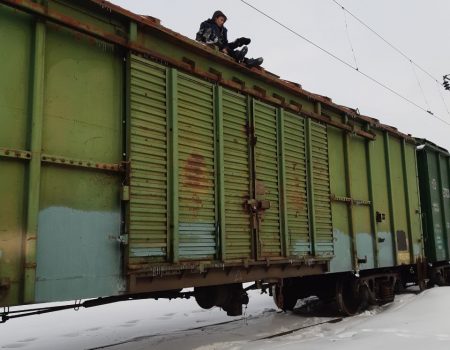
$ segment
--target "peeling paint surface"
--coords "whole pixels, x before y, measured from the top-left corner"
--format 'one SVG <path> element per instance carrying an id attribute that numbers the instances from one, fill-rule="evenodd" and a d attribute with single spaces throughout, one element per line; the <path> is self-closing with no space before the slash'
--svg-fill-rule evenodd
<path id="1" fill-rule="evenodd" d="M 89 212 L 62 207 L 50 207 L 40 212 L 37 248 L 37 266 L 36 301 L 41 302 L 85 298 L 117 294 L 125 287 L 121 278 L 120 256 L 120 245 L 113 237 L 118 237 L 120 230 L 120 218 L 119 213 L 98 212 L 94 211 Z"/>

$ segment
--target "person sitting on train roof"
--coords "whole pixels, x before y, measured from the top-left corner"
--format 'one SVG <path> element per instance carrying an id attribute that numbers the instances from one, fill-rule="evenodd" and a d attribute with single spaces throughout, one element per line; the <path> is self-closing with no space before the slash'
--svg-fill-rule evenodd
<path id="1" fill-rule="evenodd" d="M 251 39 L 243 37 L 237 39 L 230 43 L 227 38 L 227 29 L 224 25 L 227 19 L 227 18 L 223 12 L 218 10 L 214 12 L 212 18 L 201 23 L 200 28 L 196 36 L 196 40 L 203 43 L 217 47 L 222 52 L 229 55 L 238 62 L 246 64 L 249 67 L 256 67 L 261 65 L 263 61 L 263 58 L 246 58 L 245 56 L 249 50 L 247 46 L 251 41 Z M 243 46 L 240 50 L 236 49 Z"/>

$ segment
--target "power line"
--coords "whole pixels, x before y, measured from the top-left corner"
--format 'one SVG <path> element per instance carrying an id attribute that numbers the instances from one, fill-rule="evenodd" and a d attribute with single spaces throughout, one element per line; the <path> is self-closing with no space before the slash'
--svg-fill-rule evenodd
<path id="1" fill-rule="evenodd" d="M 347 16 L 345 10 L 343 9 L 344 18 L 345 26 L 346 30 L 347 38 L 349 42 L 355 64 L 357 70 L 359 70 L 358 64 L 357 61 L 355 52 L 351 39 L 348 26 L 347 20 Z"/>
<path id="2" fill-rule="evenodd" d="M 362 75 L 368 79 L 392 93 L 412 105 L 444 123 L 450 126 L 450 123 L 443 119 L 437 115 L 416 103 L 373 77 L 355 67 L 349 63 L 322 47 L 312 41 L 284 24 L 251 4 L 244 0 L 239 0 L 243 3 L 282 27 L 296 36 L 302 39 L 320 50 L 341 63 Z"/>
<path id="3" fill-rule="evenodd" d="M 389 46 L 412 64 L 418 68 L 427 75 L 433 80 L 442 86 L 442 84 L 430 73 L 422 67 L 409 57 L 401 50 L 382 36 L 376 31 L 362 20 L 351 12 L 337 1 L 335 0 L 330 0 L 332 1 L 338 6 L 342 8 L 342 10 L 346 12 L 350 15 L 362 25 L 378 37 Z"/>

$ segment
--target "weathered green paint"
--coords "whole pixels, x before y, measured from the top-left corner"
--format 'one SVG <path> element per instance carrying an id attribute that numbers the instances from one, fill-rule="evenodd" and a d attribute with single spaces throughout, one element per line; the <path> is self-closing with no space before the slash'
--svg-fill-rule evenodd
<path id="1" fill-rule="evenodd" d="M 384 146 L 386 166 L 386 174 L 388 194 L 390 224 L 390 227 L 393 245 L 393 252 L 395 265 L 398 265 L 397 246 L 397 240 L 395 235 L 396 229 L 396 222 L 393 191 L 392 180 L 391 162 L 390 139 L 389 135 L 386 131 L 384 134 Z"/>
<path id="2" fill-rule="evenodd" d="M 419 170 L 422 181 L 420 183 L 421 205 L 423 213 L 423 217 L 425 245 L 425 254 L 431 262 L 442 261 L 450 259 L 448 253 L 450 244 L 448 240 L 450 225 L 450 205 L 448 160 L 450 157 L 449 153 L 445 150 L 436 146 L 425 140 L 420 140 L 422 144 L 418 152 Z"/>
<path id="3" fill-rule="evenodd" d="M 352 217 L 356 243 L 356 260 L 359 270 L 375 268 L 374 245 L 374 237 L 371 222 L 370 197 L 368 162 L 366 148 L 366 140 L 358 136 L 352 136 L 349 149 L 350 157 L 349 161 L 351 165 L 349 170 L 351 191 L 351 195 L 354 205 L 350 205 L 352 210 Z M 370 205 L 364 205 L 365 202 Z"/>
<path id="4" fill-rule="evenodd" d="M 221 225 L 225 227 L 225 231 L 221 231 L 224 236 L 226 245 L 226 257 L 228 261 L 239 259 L 244 259 L 249 260 L 253 258 L 253 236 L 252 225 L 250 221 L 250 213 L 245 203 L 251 198 L 252 188 L 253 184 L 251 180 L 251 167 L 252 147 L 249 141 L 249 120 L 251 111 L 248 106 L 249 102 L 246 96 L 224 89 L 222 93 L 223 123 L 222 137 L 223 147 L 223 158 L 225 210 L 225 217 L 222 218 Z M 218 137 L 221 138 L 219 133 Z"/>
<path id="5" fill-rule="evenodd" d="M 182 73 L 178 73 L 178 129 L 179 179 L 179 250 L 180 260 L 214 260 L 217 254 L 217 244 L 218 230 L 216 196 L 216 170 L 214 100 L 213 85 L 207 82 Z"/>
<path id="6" fill-rule="evenodd" d="M 168 213 L 167 206 L 168 183 L 167 122 L 167 76 L 165 67 L 131 54 L 130 61 L 130 146 L 128 158 L 129 162 L 130 194 L 130 214 L 128 222 L 129 231 L 128 260 L 129 266 L 152 261 L 165 261 L 167 254 L 168 238 Z"/>
<path id="7" fill-rule="evenodd" d="M 414 258 L 413 239 L 412 229 L 411 208 L 411 202 L 409 190 L 409 184 L 407 168 L 406 159 L 406 144 L 405 140 L 401 140 L 401 145 L 402 166 L 403 174 L 404 190 L 405 198 L 406 212 L 408 236 L 408 245 L 410 256 L 410 261 L 412 264 L 415 260 Z"/>
<path id="8" fill-rule="evenodd" d="M 159 268 L 169 262 L 204 260 L 208 263 L 244 261 L 306 255 L 332 258 L 332 272 L 348 271 L 352 268 L 350 232 L 357 233 L 356 243 L 374 250 L 373 236 L 393 235 L 396 231 L 388 229 L 394 217 L 373 227 L 374 210 L 385 211 L 389 208 L 385 183 L 389 174 L 391 188 L 397 186 L 392 196 L 399 219 L 395 224 L 402 226 L 409 215 L 413 242 L 421 234 L 414 221 L 414 179 L 403 175 L 414 172 L 413 147 L 407 146 L 402 158 L 400 143 L 394 143 L 391 160 L 386 163 L 382 136 L 374 142 L 373 155 L 361 172 L 355 165 L 345 174 L 344 132 L 336 128 L 304 119 L 301 113 L 283 110 L 284 103 L 302 107 L 301 111 L 329 118 L 334 122 L 342 122 L 343 114 L 310 96 L 285 90 L 241 67 L 224 63 L 194 49 L 192 45 L 170 40 L 156 28 L 145 27 L 120 14 L 66 1 L 49 1 L 45 5 L 90 28 L 94 27 L 150 50 L 148 56 L 138 57 L 121 48 L 60 25 L 49 25 L 46 38 L 42 147 L 36 152 L 86 162 L 86 167 L 63 167 L 56 161 L 37 162 L 42 169 L 39 209 L 36 301 L 116 294 L 123 291 L 119 236 L 121 220 L 127 221 L 130 238 L 125 259 L 128 271 Z M 0 38 L 7 48 L 0 73 L 7 78 L 0 81 L 0 112 L 6 121 L 0 131 L 0 147 L 30 152 L 29 131 L 40 132 L 28 124 L 29 105 L 30 55 L 34 17 L 0 6 Z M 0 192 L 7 222 L 0 222 L 0 279 L 10 279 L 11 287 L 1 305 L 17 304 L 23 270 L 23 235 L 27 221 L 22 215 L 33 202 L 25 203 L 26 157 L 0 158 L 2 177 Z M 92 165 L 98 163 L 119 164 L 124 151 L 129 159 L 130 178 L 124 180 L 120 174 L 95 171 Z M 366 144 L 354 137 L 346 162 L 363 164 Z M 270 200 L 272 208 L 252 216 L 245 204 L 249 199 Z M 372 211 L 365 205 L 348 210 L 346 202 L 330 202 L 330 191 L 335 195 L 372 203 Z M 248 95 L 248 89 L 218 87 L 239 80 L 247 88 L 265 91 L 264 103 Z M 124 218 L 119 205 L 122 184 L 130 185 L 129 213 Z M 358 118 L 346 121 L 357 130 L 369 130 L 365 122 Z M 199 79 L 197 72 L 213 72 L 222 79 Z M 151 59 L 151 51 L 170 57 L 169 62 Z M 409 191 L 410 210 L 405 210 L 405 191 Z M 169 67 L 174 60 L 179 62 L 180 71 Z M 380 266 L 389 266 L 388 257 L 380 259 Z M 401 185 L 396 186 L 396 177 L 403 172 Z M 386 241 L 385 246 L 392 250 L 392 241 Z M 128 76 L 124 82 L 123 70 L 126 66 Z M 352 186 L 348 196 L 346 180 Z M 128 127 L 121 126 L 125 115 Z M 123 54 L 130 59 L 123 63 Z M 84 261 L 76 263 L 79 255 Z"/>
<path id="9" fill-rule="evenodd" d="M 315 212 L 313 208 L 315 208 L 314 193 L 313 171 L 313 167 L 312 132 L 312 122 L 310 118 L 306 118 L 306 125 L 305 129 L 306 133 L 307 171 L 307 182 L 308 204 L 308 208 L 313 209 L 309 211 L 309 229 L 311 241 L 311 254 L 315 255 L 317 251 L 316 240 L 317 242 L 316 231 Z"/>
<path id="10" fill-rule="evenodd" d="M 284 138 L 284 120 L 285 118 L 284 111 L 280 108 L 277 109 L 278 133 L 278 147 L 279 151 L 278 155 L 279 171 L 278 175 L 280 180 L 279 184 L 280 188 L 280 203 L 279 203 L 281 215 L 280 217 L 281 221 L 282 243 L 282 255 L 286 257 L 290 255 L 289 235 L 288 222 L 287 196 L 286 183 L 286 164 L 285 159 Z"/>
<path id="11" fill-rule="evenodd" d="M 344 135 L 344 153 L 345 175 L 346 193 L 347 197 L 352 198 L 352 190 L 351 177 L 350 142 L 350 136 L 347 132 Z M 353 206 L 351 203 L 348 207 L 349 231 L 351 242 L 352 262 L 352 266 L 354 270 L 359 271 L 359 266 L 358 261 L 357 252 L 356 231 L 355 233 Z"/>
<path id="12" fill-rule="evenodd" d="M 31 93 L 30 79 L 34 73 L 32 49 L 35 38 L 35 25 L 32 17 L 0 5 L 0 41 L 5 50 L 0 50 L 0 58 L 3 62 L 0 68 L 0 114 L 1 118 L 0 137 L 0 147 L 4 149 L 27 149 L 29 145 L 29 120 Z M 27 181 L 28 161 L 12 158 L 0 157 L 0 206 L 1 210 L 0 231 L 0 280 L 10 285 L 7 291 L 0 291 L 0 306 L 16 305 L 23 303 L 23 244 L 25 228 L 27 190 L 24 185 Z"/>
<path id="13" fill-rule="evenodd" d="M 309 230 L 308 215 L 307 169 L 307 159 L 305 129 L 305 118 L 299 116 L 288 112 L 284 112 L 284 126 L 283 140 L 285 164 L 286 211 L 290 244 L 290 253 L 294 256 L 311 255 L 311 243 Z"/>
<path id="14" fill-rule="evenodd" d="M 270 202 L 270 208 L 263 211 L 259 211 L 259 232 L 260 258 L 278 257 L 282 256 L 282 239 L 281 222 L 280 199 L 280 186 L 278 153 L 277 112 L 276 108 L 267 104 L 257 101 L 254 105 L 254 114 L 255 132 L 257 139 L 255 147 L 255 156 L 256 200 L 260 201 L 265 200 Z"/>
<path id="15" fill-rule="evenodd" d="M 168 107 L 169 129 L 169 145 L 168 149 L 169 153 L 169 164 L 168 168 L 169 176 L 169 184 L 170 194 L 169 198 L 170 218 L 171 256 L 171 261 L 175 263 L 179 261 L 179 189 L 178 185 L 179 181 L 178 164 L 179 160 L 178 149 L 178 94 L 177 71 L 172 68 L 168 70 L 167 91 Z"/>
<path id="16" fill-rule="evenodd" d="M 33 53 L 34 58 L 33 63 L 34 73 L 32 78 L 31 127 L 30 148 L 32 156 L 29 164 L 28 179 L 27 221 L 25 241 L 24 291 L 23 303 L 31 303 L 35 301 L 36 260 L 36 249 L 38 222 L 39 203 L 40 195 L 41 167 L 42 138 L 43 128 L 44 79 L 45 65 L 45 61 L 46 23 L 38 21 L 35 28 L 35 39 Z"/>
<path id="17" fill-rule="evenodd" d="M 226 227 L 225 222 L 226 218 L 225 203 L 225 177 L 224 154 L 224 124 L 223 117 L 224 119 L 223 102 L 223 88 L 219 86 L 215 86 L 214 89 L 215 102 L 214 106 L 215 110 L 216 134 L 216 176 L 216 183 L 218 184 L 216 192 L 218 198 L 217 203 L 219 232 L 220 246 L 220 258 L 223 262 L 227 260 L 226 253 L 227 253 L 226 246 Z"/>
<path id="18" fill-rule="evenodd" d="M 138 27 L 136 22 L 131 21 L 129 24 L 129 41 L 131 42 L 135 42 L 137 39 L 138 31 Z"/>
<path id="19" fill-rule="evenodd" d="M 374 202 L 374 194 L 373 177 L 374 179 L 373 157 L 374 141 L 366 141 L 366 146 L 367 168 L 367 176 L 368 186 L 370 206 L 370 222 L 372 234 L 374 257 L 374 267 L 379 267 L 379 251 L 378 232 L 376 220 L 376 212 Z"/>
<path id="20" fill-rule="evenodd" d="M 448 206 L 446 202 L 448 202 L 448 198 L 445 198 L 445 188 L 449 189 L 449 185 L 447 181 L 448 175 L 445 168 L 445 159 L 439 154 L 437 160 L 438 170 L 438 182 L 440 185 L 441 194 L 440 195 L 440 203 L 442 215 L 442 223 L 445 253 L 447 258 L 449 257 L 449 245 L 444 242 L 449 242 L 450 231 L 447 225 L 450 219 L 449 215 Z"/>
<path id="21" fill-rule="evenodd" d="M 314 214 L 315 249 L 316 255 L 332 257 L 334 250 L 333 244 L 334 240 L 333 235 L 332 218 L 330 198 L 330 184 L 329 167 L 328 140 L 327 129 L 326 125 L 317 123 L 312 121 L 310 127 L 311 153 L 312 157 L 310 160 L 312 163 L 312 176 L 313 190 L 311 194 L 314 198 L 314 206 L 310 207 Z"/>
<path id="22" fill-rule="evenodd" d="M 340 201 L 332 201 L 332 207 L 333 229 L 335 255 L 330 264 L 330 270 L 334 272 L 352 271 L 353 267 L 353 259 L 349 223 L 349 212 L 347 203 Z M 344 137 L 345 133 L 336 128 L 328 128 L 328 149 L 330 164 L 330 188 L 332 195 L 343 197 L 347 197 L 346 178 L 346 171 L 344 145 Z"/>

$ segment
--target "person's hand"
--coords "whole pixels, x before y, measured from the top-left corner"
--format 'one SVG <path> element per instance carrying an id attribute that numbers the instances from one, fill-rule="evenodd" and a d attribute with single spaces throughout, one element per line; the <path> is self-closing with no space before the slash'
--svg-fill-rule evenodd
<path id="1" fill-rule="evenodd" d="M 229 49 L 225 48 L 221 50 L 223 51 L 222 52 L 226 54 L 228 54 L 228 50 Z"/>

